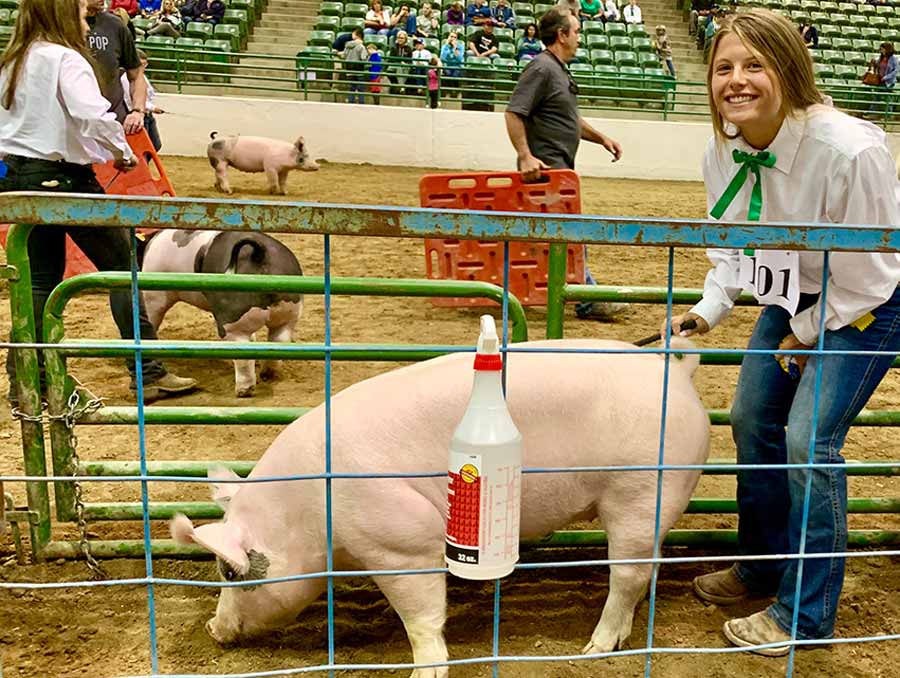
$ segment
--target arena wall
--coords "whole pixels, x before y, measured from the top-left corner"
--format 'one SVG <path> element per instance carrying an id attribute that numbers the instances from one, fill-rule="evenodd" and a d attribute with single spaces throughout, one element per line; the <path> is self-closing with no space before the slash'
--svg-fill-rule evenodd
<path id="1" fill-rule="evenodd" d="M 514 168 L 514 155 L 505 131 L 504 116 L 496 113 L 386 106 L 364 106 L 265 99 L 158 94 L 157 104 L 171 114 L 158 117 L 166 154 L 204 157 L 211 130 L 226 134 L 262 135 L 288 139 L 303 134 L 314 157 L 334 162 L 478 170 L 506 170 Z M 592 124 L 621 143 L 626 152 L 621 162 L 613 163 L 602 147 L 584 143 L 578 155 L 578 171 L 587 176 L 641 179 L 701 180 L 701 158 L 713 128 L 708 123 L 589 118 Z M 894 153 L 900 148 L 900 134 L 891 134 Z"/>

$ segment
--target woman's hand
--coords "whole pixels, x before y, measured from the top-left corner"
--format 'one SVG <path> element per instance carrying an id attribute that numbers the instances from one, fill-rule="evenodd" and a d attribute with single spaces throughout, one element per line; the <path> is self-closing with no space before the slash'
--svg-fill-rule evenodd
<path id="1" fill-rule="evenodd" d="M 802 375 L 809 357 L 808 355 L 788 355 L 776 354 L 775 358 L 789 374 L 791 362 L 796 365 L 800 375 Z M 779 350 L 807 350 L 813 347 L 802 343 L 792 332 L 779 343 Z"/>
<path id="2" fill-rule="evenodd" d="M 138 162 L 137 158 L 133 155 L 128 158 L 120 158 L 114 162 L 114 168 L 121 172 L 128 172 L 132 170 L 137 166 Z"/>
<path id="3" fill-rule="evenodd" d="M 705 319 L 693 312 L 688 312 L 677 316 L 673 316 L 671 320 L 671 326 L 672 336 L 679 336 L 688 337 L 697 334 L 704 334 L 710 331 L 709 325 Z M 682 329 L 682 325 L 689 320 L 693 320 L 696 326 L 692 329 Z M 661 337 L 666 337 L 666 320 L 664 319 L 661 324 L 660 333 Z"/>

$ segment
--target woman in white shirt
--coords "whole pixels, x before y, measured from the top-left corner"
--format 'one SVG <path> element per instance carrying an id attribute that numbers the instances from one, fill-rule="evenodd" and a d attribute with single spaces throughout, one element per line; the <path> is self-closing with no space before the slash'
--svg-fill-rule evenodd
<path id="1" fill-rule="evenodd" d="M 827 257 L 826 288 L 822 294 L 824 253 L 718 249 L 707 252 L 714 266 L 707 276 L 702 300 L 689 312 L 673 319 L 672 332 L 690 335 L 680 327 L 688 319 L 696 320 L 698 332 L 708 331 L 728 315 L 736 298 L 747 286 L 763 306 L 748 348 L 772 352 L 744 355 L 731 417 L 739 464 L 807 464 L 814 439 L 814 463 L 843 464 L 840 452 L 849 427 L 887 371 L 900 347 L 900 257 L 893 253 L 836 252 Z M 900 225 L 900 185 L 883 131 L 831 108 L 816 87 L 810 55 L 795 25 L 766 9 L 737 14 L 722 26 L 712 45 L 708 75 L 709 97 L 715 136 L 708 146 L 703 167 L 711 217 L 731 221 Z M 775 596 L 775 603 L 755 615 L 726 622 L 723 632 L 738 647 L 790 641 L 795 610 L 798 640 L 832 638 L 845 561 L 840 558 L 741 560 L 731 568 L 697 578 L 693 588 L 702 599 L 719 604 L 735 603 L 754 593 Z M 739 555 L 799 553 L 808 473 L 798 468 L 786 470 L 749 469 L 738 473 Z M 812 471 L 805 553 L 833 553 L 847 550 L 847 490 L 844 470 L 832 467 Z M 825 351 L 885 351 L 888 355 L 829 355 L 825 357 L 776 355 L 779 351 L 815 348 L 821 339 Z M 788 644 L 754 651 L 771 656 L 787 654 Z M 819 399 L 815 397 L 816 371 L 823 371 Z M 799 600 L 795 596 L 799 569 L 803 568 Z"/>
<path id="2" fill-rule="evenodd" d="M 0 181 L 0 191 L 28 190 L 103 194 L 93 172 L 92 163 L 113 160 L 120 171 L 131 170 L 137 162 L 120 125 L 104 99 L 90 65 L 86 43 L 87 26 L 85 0 L 19 0 L 19 13 L 11 42 L 0 58 L 0 154 L 8 172 Z M 49 294 L 62 279 L 65 266 L 65 234 L 69 235 L 99 270 L 130 270 L 130 235 L 124 228 L 36 226 L 31 233 L 28 246 L 32 272 L 32 284 L 37 337 L 41 339 L 43 310 Z M 168 373 L 159 361 L 142 360 L 146 400 L 195 389 L 196 381 Z M 109 294 L 112 312 L 122 338 L 133 339 L 131 295 L 128 290 Z M 6 360 L 10 378 L 9 400 L 15 405 L 18 395 L 11 350 Z M 156 338 L 142 303 L 140 310 L 141 337 L 148 339 Z M 126 361 L 134 383 L 134 359 Z"/>

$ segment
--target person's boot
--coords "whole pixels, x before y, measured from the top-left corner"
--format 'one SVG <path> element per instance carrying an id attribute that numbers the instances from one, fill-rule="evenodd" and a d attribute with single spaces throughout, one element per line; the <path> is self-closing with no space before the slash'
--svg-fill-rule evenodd
<path id="1" fill-rule="evenodd" d="M 615 317 L 627 309 L 629 305 L 627 303 L 615 302 L 581 302 L 576 305 L 575 311 L 577 318 L 582 319 L 605 321 L 613 321 Z"/>
<path id="2" fill-rule="evenodd" d="M 181 395 L 194 391 L 198 386 L 197 381 L 192 378 L 180 377 L 170 372 L 168 372 L 157 380 L 143 384 L 144 403 L 150 403 L 163 398 Z M 136 385 L 132 381 L 131 388 L 132 391 L 136 391 Z"/>
<path id="3" fill-rule="evenodd" d="M 731 605 L 750 597 L 751 591 L 737 575 L 737 564 L 726 569 L 717 571 L 709 574 L 696 577 L 693 581 L 693 588 L 696 595 L 702 600 L 719 605 Z"/>
<path id="4" fill-rule="evenodd" d="M 791 636 L 780 627 L 768 613 L 766 609 L 747 617 L 729 620 L 723 626 L 723 632 L 731 643 L 739 647 L 747 647 L 777 643 L 787 643 L 791 642 Z M 756 654 L 772 657 L 780 657 L 788 654 L 790 650 L 790 645 L 786 644 L 772 647 L 754 649 L 750 651 Z"/>

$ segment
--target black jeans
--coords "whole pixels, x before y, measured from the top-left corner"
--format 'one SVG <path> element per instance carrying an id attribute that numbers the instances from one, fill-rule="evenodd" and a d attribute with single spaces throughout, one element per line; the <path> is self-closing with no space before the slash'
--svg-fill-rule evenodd
<path id="1" fill-rule="evenodd" d="M 130 271 L 130 237 L 128 229 L 107 227 L 40 226 L 34 227 L 29 237 L 28 248 L 32 278 L 32 292 L 37 342 L 43 342 L 43 313 L 46 302 L 51 292 L 63 279 L 66 262 L 65 247 L 65 234 L 69 235 L 94 265 L 101 271 Z M 54 192 L 103 193 L 91 167 L 62 162 L 53 162 L 7 155 L 4 161 L 8 167 L 7 177 L 0 181 L 0 191 L 29 190 Z M 110 306 L 114 320 L 123 339 L 134 339 L 130 290 L 110 291 Z M 148 384 L 158 380 L 167 373 L 161 362 L 145 358 L 142 361 L 143 382 Z M 142 339 L 156 339 L 155 331 L 148 318 L 142 301 L 139 308 L 140 331 Z M 10 384 L 10 393 L 14 398 L 17 394 L 14 360 L 12 350 L 7 353 L 6 367 Z M 125 361 L 133 383 L 135 374 L 135 360 L 130 357 Z M 42 385 L 44 381 L 43 356 L 39 350 L 38 354 Z"/>

